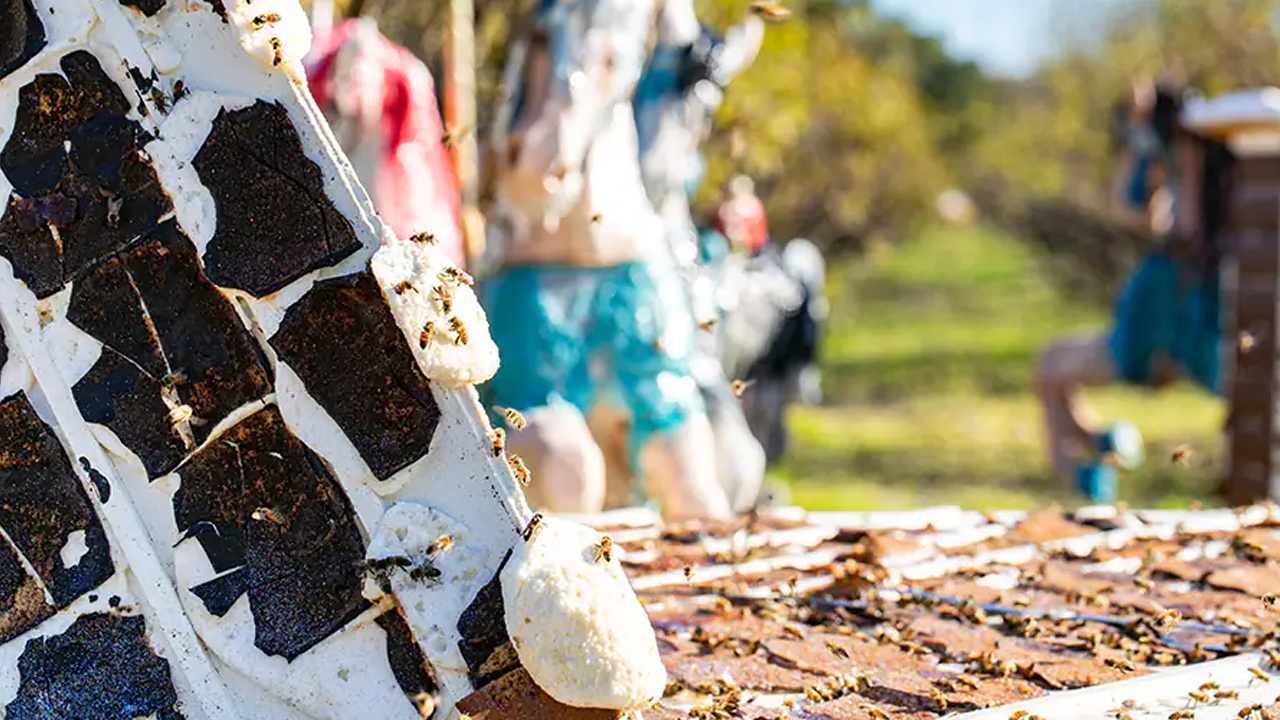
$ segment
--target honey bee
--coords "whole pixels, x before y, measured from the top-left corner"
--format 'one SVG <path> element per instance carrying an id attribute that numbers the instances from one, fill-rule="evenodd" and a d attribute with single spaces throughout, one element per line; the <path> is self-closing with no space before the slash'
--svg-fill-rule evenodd
<path id="1" fill-rule="evenodd" d="M 1141 577 L 1135 577 L 1133 580 L 1134 584 L 1146 591 L 1150 591 L 1154 590 L 1154 583 L 1149 579 Z"/>
<path id="2" fill-rule="evenodd" d="M 1169 720 L 1192 720 L 1195 716 L 1194 712 L 1187 710 L 1174 711 L 1169 716 Z"/>
<path id="3" fill-rule="evenodd" d="M 613 542 L 610 536 L 604 535 L 595 547 L 595 553 L 594 558 L 595 562 L 599 562 L 603 559 L 607 563 L 612 562 L 613 554 Z"/>
<path id="4" fill-rule="evenodd" d="M 890 716 L 885 712 L 879 708 L 871 705 L 866 705 L 864 708 L 873 720 L 890 720 Z"/>
<path id="5" fill-rule="evenodd" d="M 1220 685 L 1216 682 L 1212 681 L 1209 681 L 1202 684 L 1198 689 L 1203 692 L 1213 691 L 1219 689 Z"/>
<path id="6" fill-rule="evenodd" d="M 804 640 L 806 635 L 798 628 L 792 625 L 782 625 L 782 632 L 787 635 L 799 640 Z"/>
<path id="7" fill-rule="evenodd" d="M 434 324 L 432 321 L 428 321 L 425 325 L 419 339 L 421 349 L 425 349 L 430 342 L 434 334 Z"/>
<path id="8" fill-rule="evenodd" d="M 505 431 L 501 428 L 495 428 L 492 437 L 492 451 L 494 457 L 500 457 L 504 451 L 505 447 Z"/>
<path id="9" fill-rule="evenodd" d="M 1238 691 L 1232 690 L 1219 690 L 1214 693 L 1215 701 L 1232 700 L 1236 700 L 1240 697 Z"/>
<path id="10" fill-rule="evenodd" d="M 459 128 L 446 131 L 441 139 L 442 146 L 448 149 L 453 149 L 458 141 L 463 140 L 470 132 L 468 128 Z"/>
<path id="11" fill-rule="evenodd" d="M 1252 334 L 1246 331 L 1242 331 L 1239 335 L 1238 340 L 1238 346 L 1241 353 L 1249 353 L 1256 345 L 1256 339 Z"/>
<path id="12" fill-rule="evenodd" d="M 835 657 L 843 659 L 848 659 L 850 656 L 847 650 L 840 646 L 830 641 L 825 642 L 827 648 Z"/>
<path id="13" fill-rule="evenodd" d="M 273 66 L 278 66 L 283 62 L 282 43 L 278 37 L 274 37 L 270 39 L 270 44 L 273 50 Z"/>
<path id="14" fill-rule="evenodd" d="M 1192 701 L 1201 704 L 1207 704 L 1210 700 L 1209 695 L 1203 691 L 1193 690 L 1188 693 Z"/>
<path id="15" fill-rule="evenodd" d="M 1241 709 L 1238 713 L 1238 718 L 1250 718 L 1256 714 L 1260 716 L 1263 712 L 1263 706 L 1260 704 L 1254 704 Z"/>
<path id="16" fill-rule="evenodd" d="M 754 384 L 755 380 L 747 381 L 736 379 L 732 381 L 730 388 L 735 397 L 741 398 L 746 390 Z"/>
<path id="17" fill-rule="evenodd" d="M 1136 669 L 1132 662 L 1124 658 L 1112 657 L 1108 657 L 1103 661 L 1108 666 L 1126 673 L 1132 672 Z"/>
<path id="18" fill-rule="evenodd" d="M 526 420 L 522 414 L 511 408 L 505 408 L 498 406 L 493 408 L 502 414 L 508 426 L 518 431 L 524 430 L 527 425 Z"/>
<path id="19" fill-rule="evenodd" d="M 394 286 L 393 291 L 398 295 L 402 295 L 410 290 L 414 290 L 416 293 L 416 289 L 410 280 L 404 280 Z"/>
<path id="20" fill-rule="evenodd" d="M 188 94 L 184 81 L 180 79 L 174 83 L 172 93 L 172 100 L 175 104 Z"/>
<path id="21" fill-rule="evenodd" d="M 468 343 L 469 337 L 465 327 L 461 320 L 457 316 L 449 318 L 450 329 L 455 335 L 454 340 L 455 344 L 464 345 Z"/>
<path id="22" fill-rule="evenodd" d="M 442 314 L 451 314 L 453 305 L 453 296 L 447 286 L 442 284 L 434 287 L 432 290 L 432 301 L 437 304 Z"/>
<path id="23" fill-rule="evenodd" d="M 1268 606 L 1274 607 L 1280 599 L 1280 595 L 1273 593 L 1267 593 L 1261 597 L 1264 604 Z"/>
<path id="24" fill-rule="evenodd" d="M 450 266 L 439 273 L 437 277 L 443 282 L 470 286 L 474 286 L 474 279 L 466 272 L 456 267 Z"/>
<path id="25" fill-rule="evenodd" d="M 433 233 L 427 232 L 421 232 L 415 234 L 410 237 L 410 241 L 419 244 L 436 245 L 437 240 Z"/>
<path id="26" fill-rule="evenodd" d="M 691 582 L 694 570 L 692 566 L 685 566 L 683 569 L 683 573 L 685 578 L 687 582 Z"/>
<path id="27" fill-rule="evenodd" d="M 106 200 L 106 223 L 109 228 L 119 228 L 120 214 L 124 199 L 113 197 Z"/>
<path id="28" fill-rule="evenodd" d="M 441 571 L 434 566 L 429 559 L 410 570 L 409 575 L 410 580 L 418 581 L 438 579 L 441 575 Z"/>
<path id="29" fill-rule="evenodd" d="M 523 538 L 526 542 L 531 542 L 542 526 L 543 518 L 542 514 L 538 513 L 533 516 L 528 524 L 522 534 Z"/>
<path id="30" fill-rule="evenodd" d="M 1008 720 L 1025 720 L 1029 716 L 1029 712 L 1024 710 L 1020 710 L 1013 713 L 1009 716 Z"/>
<path id="31" fill-rule="evenodd" d="M 762 0 L 751 4 L 751 12 L 770 22 L 782 22 L 788 19 L 792 14 L 791 10 L 778 3 Z"/>
<path id="32" fill-rule="evenodd" d="M 699 328 L 704 331 L 710 331 L 714 328 L 718 321 L 716 319 L 712 318 L 699 323 Z"/>
<path id="33" fill-rule="evenodd" d="M 180 425 L 191 421 L 194 411 L 190 405 L 182 404 L 171 409 L 169 415 L 169 419 L 174 426 Z"/>
<path id="34" fill-rule="evenodd" d="M 277 525 L 283 526 L 285 522 L 284 518 L 273 509 L 265 507 L 259 507 L 252 512 L 251 518 L 256 521 L 263 521 L 270 522 Z"/>
<path id="35" fill-rule="evenodd" d="M 452 535 L 446 534 L 441 536 L 430 545 L 427 550 L 427 556 L 433 557 L 450 549 L 455 544 Z"/>
<path id="36" fill-rule="evenodd" d="M 931 688 L 931 700 L 935 710 L 941 713 L 945 713 L 948 707 L 948 702 L 944 693 L 942 693 L 938 688 Z"/>
<path id="37" fill-rule="evenodd" d="M 1249 671 L 1255 678 L 1264 682 L 1270 682 L 1270 676 L 1258 667 L 1249 667 Z"/>
<path id="38" fill-rule="evenodd" d="M 531 476 L 530 472 L 522 459 L 517 455 L 513 455 L 508 458 L 508 462 L 517 480 L 524 486 L 528 486 L 530 482 Z"/>
<path id="39" fill-rule="evenodd" d="M 603 216 L 597 213 L 591 216 L 591 222 L 594 224 L 598 224 L 603 220 Z"/>
<path id="40" fill-rule="evenodd" d="M 1174 463 L 1185 467 L 1188 465 L 1193 454 L 1192 448 L 1186 444 L 1181 444 L 1173 451 L 1171 459 Z"/>
<path id="41" fill-rule="evenodd" d="M 1182 616 L 1177 610 L 1169 609 L 1160 614 L 1157 619 L 1157 623 L 1161 626 L 1167 628 L 1178 624 L 1182 620 Z"/>
<path id="42" fill-rule="evenodd" d="M 281 21 L 281 16 L 276 13 L 270 13 L 268 14 L 259 15 L 253 18 L 252 22 L 256 29 L 265 25 L 277 23 Z"/>

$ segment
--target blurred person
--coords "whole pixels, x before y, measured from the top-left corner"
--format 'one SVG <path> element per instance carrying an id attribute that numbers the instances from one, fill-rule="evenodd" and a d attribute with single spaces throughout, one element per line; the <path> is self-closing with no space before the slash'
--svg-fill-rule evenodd
<path id="1" fill-rule="evenodd" d="M 1114 501 L 1117 490 L 1117 469 L 1136 469 L 1145 458 L 1139 429 L 1122 421 L 1100 432 L 1097 419 L 1076 397 L 1082 389 L 1123 383 L 1160 390 L 1184 378 L 1221 395 L 1219 365 L 1221 334 L 1219 311 L 1219 234 L 1226 224 L 1233 158 L 1225 147 L 1192 134 L 1178 123 L 1183 104 L 1181 98 L 1170 93 L 1173 100 L 1152 113 L 1152 123 L 1167 129 L 1168 145 L 1160 150 L 1169 163 L 1170 192 L 1174 200 L 1171 223 L 1160 247 L 1132 274 L 1118 302 L 1112 327 L 1108 332 L 1058 340 L 1045 351 L 1036 376 L 1036 391 L 1043 407 L 1049 453 L 1057 475 L 1074 479 L 1079 490 L 1096 502 Z"/>
<path id="2" fill-rule="evenodd" d="M 402 240 L 421 232 L 431 232 L 442 250 L 460 267 L 464 260 L 459 190 L 444 139 L 444 130 L 429 69 L 408 50 L 383 37 L 373 17 L 347 20 L 327 32 L 317 33 L 307 64 L 309 87 L 373 203 L 375 210 Z M 443 217 L 452 221 L 441 225 L 438 220 Z"/>
<path id="3" fill-rule="evenodd" d="M 1120 215 L 1143 232 L 1162 235 L 1168 232 L 1172 219 L 1172 198 L 1169 179 L 1171 141 L 1176 121 L 1176 108 L 1181 106 L 1180 91 L 1166 80 L 1156 85 L 1147 77 L 1135 82 L 1128 102 L 1123 104 L 1116 132 L 1121 155 L 1112 195 Z"/>
<path id="4" fill-rule="evenodd" d="M 763 203 L 755 193 L 754 182 L 744 174 L 733 177 L 727 184 L 725 195 L 716 212 L 715 229 L 728 239 L 735 251 L 754 255 L 762 251 L 769 239 L 769 231 Z"/>
<path id="5" fill-rule="evenodd" d="M 714 456 L 718 477 L 735 511 L 745 511 L 756 505 L 765 473 L 765 454 L 751 430 L 719 362 L 715 326 L 720 317 L 715 301 L 715 281 L 702 257 L 690 203 L 705 173 L 699 147 L 709 136 L 715 114 L 732 80 L 753 63 L 764 36 L 763 21 L 753 15 L 721 34 L 700 24 L 692 0 L 664 0 L 658 19 L 653 50 L 635 91 L 634 104 L 643 183 L 663 224 L 662 242 L 651 243 L 649 262 L 666 305 L 667 332 L 663 336 L 662 351 L 690 364 L 715 436 Z M 625 434 L 629 420 L 615 393 L 612 402 L 598 402 L 588 421 L 605 451 L 610 470 L 611 496 L 620 497 L 630 485 L 624 464 L 610 457 L 626 444 L 603 436 Z"/>
<path id="6" fill-rule="evenodd" d="M 486 391 L 494 404 L 523 413 L 528 427 L 508 435 L 508 449 L 523 456 L 535 476 L 529 491 L 533 502 L 555 512 L 596 512 L 603 508 L 607 488 L 604 457 L 585 419 L 595 404 L 613 395 L 631 418 L 628 454 L 646 495 L 660 504 L 666 517 L 728 518 L 731 503 L 716 479 L 711 428 L 688 361 L 662 351 L 670 320 L 649 261 L 654 244 L 663 242 L 663 226 L 643 186 L 632 96 L 646 60 L 648 34 L 656 18 L 653 0 L 543 0 L 531 31 L 513 44 L 504 84 L 513 91 L 499 108 L 491 139 L 495 186 L 488 247 L 496 272 L 482 280 L 481 296 L 504 362 Z"/>

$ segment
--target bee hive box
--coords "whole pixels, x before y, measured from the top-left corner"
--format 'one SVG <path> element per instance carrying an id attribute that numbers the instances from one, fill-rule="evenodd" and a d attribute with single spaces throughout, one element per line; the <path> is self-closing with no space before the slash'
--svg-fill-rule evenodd
<path id="1" fill-rule="evenodd" d="M 1276 462 L 1280 444 L 1276 419 L 1280 409 L 1280 399 L 1277 395 L 1278 352 L 1277 335 L 1280 301 L 1280 89 L 1241 92 L 1193 104 L 1187 109 L 1187 125 L 1194 130 L 1226 143 L 1236 155 L 1227 233 L 1215 240 L 1225 249 L 1221 284 L 1224 338 L 1222 364 L 1228 408 L 1227 473 L 1222 489 L 1228 502 L 1239 504 L 1280 496 L 1280 463 Z"/>
<path id="2" fill-rule="evenodd" d="M 923 719 L 947 716 L 980 719 L 1166 718 L 1185 711 L 1197 718 L 1277 717 L 1277 614 L 1266 598 L 1280 591 L 1280 516 L 1270 504 L 1233 511 L 1173 512 L 1094 508 L 1067 515 L 1058 511 L 983 514 L 944 508 L 916 513 L 763 514 L 731 526 L 665 526 L 642 517 L 606 516 L 589 521 L 609 534 L 649 612 L 670 678 L 667 696 L 651 718 Z"/>
<path id="3" fill-rule="evenodd" d="M 512 598 L 565 613 L 559 598 L 615 592 L 600 619 L 640 609 L 615 564 L 592 561 L 593 533 L 537 523 L 471 388 L 494 373 L 498 356 L 467 276 L 446 261 L 426 234 L 402 241 L 388 235 L 311 101 L 298 62 L 310 46 L 309 28 L 298 3 L 284 0 L 0 0 L 0 716 L 9 719 L 315 720 L 445 718 L 462 702 L 484 717 L 617 717 L 622 710 L 571 710 L 557 698 L 582 689 L 544 669 L 543 655 L 559 646 L 510 623 Z M 598 686 L 579 693 L 618 709 L 640 701 L 634 652 L 593 667 Z M 616 631 L 592 615 L 582 628 L 563 629 L 587 662 L 620 638 L 658 658 L 651 634 Z M 569 569 L 592 581 L 539 593 L 520 584 L 548 566 Z"/>

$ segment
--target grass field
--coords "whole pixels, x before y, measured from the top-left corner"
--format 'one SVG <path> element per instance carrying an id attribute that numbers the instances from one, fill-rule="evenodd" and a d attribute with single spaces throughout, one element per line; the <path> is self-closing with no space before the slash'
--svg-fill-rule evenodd
<path id="1" fill-rule="evenodd" d="M 833 308 L 823 358 L 826 406 L 793 409 L 789 421 L 792 433 L 791 457 L 774 475 L 790 484 L 794 501 L 814 509 L 894 509 L 951 503 L 978 509 L 1027 508 L 1051 503 L 1080 504 L 1071 487 L 1051 476 L 1043 450 L 1039 412 L 1029 382 L 1044 343 L 1061 333 L 1098 331 L 1106 327 L 1108 310 L 1069 302 L 1054 289 L 1029 249 L 1014 239 L 984 228 L 949 228 L 930 231 L 891 252 L 832 269 L 828 285 Z M 1147 467 L 1122 477 L 1121 498 L 1136 506 L 1178 507 L 1200 498 L 1208 504 L 1220 469 L 1220 431 L 1225 416 L 1220 402 L 1192 387 L 1182 386 L 1158 395 L 1141 390 L 1117 389 L 1090 393 L 1089 400 L 1104 419 L 1130 418 L 1148 438 Z M 1189 469 L 1171 463 L 1173 450 L 1184 443 L 1195 450 Z"/>

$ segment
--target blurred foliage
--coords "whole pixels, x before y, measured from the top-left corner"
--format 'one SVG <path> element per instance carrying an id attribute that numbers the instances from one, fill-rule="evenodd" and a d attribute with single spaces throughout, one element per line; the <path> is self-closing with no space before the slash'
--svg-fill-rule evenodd
<path id="1" fill-rule="evenodd" d="M 1050 231 L 1072 212 L 1083 219 L 1076 236 L 1105 223 L 1106 193 L 1117 161 L 1112 121 L 1134 78 L 1173 72 L 1208 95 L 1249 85 L 1271 84 L 1280 62 L 1280 12 L 1273 0 L 1115 0 L 1115 11 L 1070 43 L 1073 0 L 1049 0 L 1062 18 L 1066 51 L 1031 78 L 1012 80 L 987 77 L 976 65 L 949 57 L 939 40 L 917 35 L 901 22 L 878 15 L 865 0 L 788 0 L 794 14 L 788 22 L 770 26 L 758 61 L 730 86 L 708 151 L 709 171 L 700 201 L 704 211 L 716 200 L 723 182 L 738 171 L 752 174 L 769 210 L 771 226 L 778 237 L 808 236 L 830 249 L 853 251 L 906 237 L 933 219 L 937 194 L 948 187 L 964 187 L 995 220 L 1015 230 Z M 385 34 L 420 54 L 437 73 L 442 66 L 448 3 L 413 0 L 334 0 L 340 12 L 375 14 Z M 481 125 L 496 101 L 509 39 L 527 19 L 533 0 L 475 0 Z M 749 11 L 747 0 L 697 0 L 702 21 L 724 30 Z M 1109 259 L 1086 258 L 1084 269 L 1110 263 L 1111 272 L 1135 253 L 1130 248 Z M 1071 237 L 1038 239 L 1058 255 L 1071 246 Z M 1133 243 L 1132 233 L 1106 228 Z"/>

